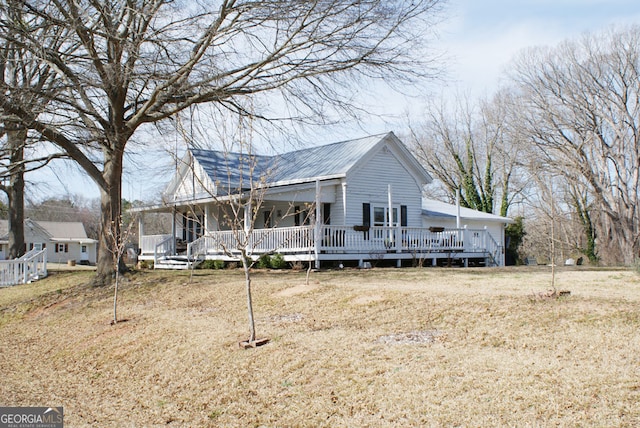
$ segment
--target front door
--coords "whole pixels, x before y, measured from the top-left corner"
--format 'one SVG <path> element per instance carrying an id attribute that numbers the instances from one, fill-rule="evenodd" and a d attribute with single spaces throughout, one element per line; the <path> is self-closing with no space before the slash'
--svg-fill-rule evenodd
<path id="1" fill-rule="evenodd" d="M 201 215 L 194 216 L 190 214 L 184 217 L 183 239 L 188 243 L 192 242 L 202 236 L 204 216 Z"/>
<path id="2" fill-rule="evenodd" d="M 80 258 L 81 262 L 84 261 L 88 261 L 89 259 L 88 249 L 86 245 L 81 245 L 81 251 Z"/>

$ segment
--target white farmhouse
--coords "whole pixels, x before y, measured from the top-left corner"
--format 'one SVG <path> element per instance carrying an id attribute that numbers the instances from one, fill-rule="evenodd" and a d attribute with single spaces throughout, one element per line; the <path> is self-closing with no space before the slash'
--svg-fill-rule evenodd
<path id="1" fill-rule="evenodd" d="M 162 204 L 140 209 L 140 259 L 154 260 L 156 267 L 177 267 L 196 259 L 238 260 L 236 248 L 239 232 L 249 234 L 251 256 L 258 257 L 264 253 L 280 253 L 289 261 L 314 261 L 317 266 L 342 263 L 363 265 L 382 262 L 399 266 L 426 262 L 430 264 L 459 262 L 495 266 L 504 265 L 504 227 L 511 219 L 466 209 L 457 214 L 457 206 L 424 199 L 423 188 L 433 180 L 393 132 L 270 156 L 261 156 L 196 149 L 188 150 L 165 191 Z M 173 224 L 171 234 L 144 235 L 144 216 L 146 212 L 172 212 Z M 238 208 L 235 213 L 229 208 L 231 203 Z"/>

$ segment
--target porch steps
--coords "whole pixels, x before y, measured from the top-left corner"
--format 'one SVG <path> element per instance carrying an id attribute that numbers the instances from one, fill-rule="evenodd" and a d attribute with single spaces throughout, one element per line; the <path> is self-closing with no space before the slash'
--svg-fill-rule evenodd
<path id="1" fill-rule="evenodd" d="M 159 259 L 157 263 L 154 265 L 154 269 L 164 269 L 181 270 L 185 270 L 189 269 L 195 265 L 199 264 L 202 260 L 191 260 L 185 256 L 171 256 Z"/>

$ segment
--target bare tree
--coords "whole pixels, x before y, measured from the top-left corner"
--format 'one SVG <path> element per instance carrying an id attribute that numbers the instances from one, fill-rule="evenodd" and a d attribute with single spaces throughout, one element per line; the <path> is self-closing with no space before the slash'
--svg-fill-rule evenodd
<path id="1" fill-rule="evenodd" d="M 127 249 L 133 228 L 134 222 L 130 222 L 126 225 L 122 222 L 118 225 L 113 224 L 111 228 L 107 233 L 108 238 L 111 240 L 109 248 L 113 253 L 115 276 L 114 286 L 113 309 L 113 318 L 110 324 L 114 325 L 118 323 L 117 309 L 119 285 L 120 285 L 120 270 L 117 268 L 122 261 L 122 259 Z"/>
<path id="2" fill-rule="evenodd" d="M 508 111 L 505 101 L 509 94 L 506 92 L 497 94 L 492 100 L 473 103 L 464 96 L 459 96 L 454 106 L 450 106 L 444 99 L 437 103 L 432 103 L 426 108 L 425 121 L 412 129 L 413 149 L 417 156 L 432 175 L 438 179 L 445 191 L 445 196 L 450 202 L 456 200 L 456 193 L 460 188 L 460 202 L 462 206 L 490 213 L 498 211 L 499 215 L 506 216 L 514 198 L 519 197 L 523 187 L 523 182 L 520 178 L 518 154 L 520 146 L 516 135 L 508 127 L 507 115 Z M 498 206 L 494 201 L 497 196 L 501 199 Z"/>
<path id="3" fill-rule="evenodd" d="M 40 17 L 27 15 L 17 1 L 14 7 L 5 11 L 13 20 L 22 23 L 21 31 L 14 28 L 3 28 L 0 40 L 0 95 L 5 103 L 19 107 L 33 117 L 38 115 L 51 96 L 58 88 L 55 71 L 48 64 L 40 62 L 38 57 L 24 47 L 22 34 L 29 31 L 35 39 L 53 39 L 52 48 L 69 51 L 69 46 L 63 47 L 62 42 L 65 38 L 65 30 L 44 22 Z M 53 158 L 62 157 L 61 153 L 50 153 L 34 146 L 34 142 L 21 118 L 8 111 L 0 109 L 0 136 L 1 140 L 0 151 L 0 189 L 8 196 L 9 243 L 9 258 L 17 258 L 25 252 L 24 231 L 24 207 L 25 173 L 45 167 Z"/>
<path id="4" fill-rule="evenodd" d="M 216 166 L 209 173 L 216 174 L 216 177 L 204 177 L 193 161 L 189 165 L 193 191 L 215 202 L 215 208 L 211 214 L 219 230 L 223 230 L 231 234 L 231 239 L 214 240 L 213 245 L 227 257 L 239 259 L 244 270 L 247 309 L 249 325 L 249 338 L 239 344 L 245 347 L 254 347 L 267 343 L 268 339 L 257 339 L 256 334 L 253 303 L 252 269 L 260 258 L 274 254 L 279 248 L 277 242 L 268 248 L 270 236 L 278 222 L 273 208 L 265 207 L 265 197 L 269 188 L 269 181 L 278 165 L 272 158 L 258 155 L 253 144 L 253 128 L 250 114 L 248 118 L 241 114 L 239 124 L 231 131 L 219 122 L 217 129 L 218 135 L 213 139 L 220 142 L 222 150 L 210 150 L 206 152 L 207 161 Z M 206 247 L 213 242 L 205 235 L 203 243 L 193 242 L 189 248 L 189 256 L 196 258 L 205 254 Z M 270 227 L 262 230 L 255 230 L 262 213 Z M 293 208 L 290 203 L 286 211 L 280 213 L 279 218 L 287 218 Z M 202 139 L 206 141 L 210 140 L 211 130 L 202 130 Z M 188 208 L 193 214 L 197 214 L 202 208 L 195 205 Z"/>
<path id="5" fill-rule="evenodd" d="M 444 0 L 330 0 L 326 1 L 224 0 L 184 4 L 158 0 L 145 0 L 133 3 L 123 0 L 101 3 L 66 0 L 43 2 L 29 0 L 20 3 L 34 15 L 73 32 L 68 43 L 81 46 L 72 56 L 49 48 L 48 41 L 37 39 L 21 29 L 22 23 L 13 19 L 10 13 L 0 13 L 3 27 L 22 31 L 23 45 L 55 69 L 68 88 L 49 103 L 46 117 L 36 118 L 23 108 L 1 98 L 0 107 L 22 119 L 28 128 L 36 130 L 46 139 L 55 143 L 77 162 L 98 185 L 101 193 L 102 226 L 96 284 L 110 281 L 113 266 L 106 236 L 110 224 L 117 221 L 121 212 L 121 180 L 125 150 L 137 131 L 146 124 L 158 122 L 199 103 L 217 103 L 222 107 L 237 111 L 243 110 L 238 97 L 278 92 L 287 106 L 289 118 L 322 120 L 331 108 L 351 112 L 358 83 L 371 78 L 382 78 L 398 84 L 434 77 L 433 53 L 426 51 L 427 37 Z M 5 0 L 0 7 L 6 11 L 16 7 L 13 2 Z"/>
<path id="6" fill-rule="evenodd" d="M 532 147 L 536 149 L 535 156 L 545 162 L 573 188 L 580 204 L 577 211 L 591 215 L 588 221 L 585 217 L 585 228 L 594 223 L 602 253 L 606 253 L 610 262 L 630 264 L 637 258 L 640 244 L 640 26 L 632 26 L 622 29 L 614 29 L 598 34 L 588 34 L 576 41 L 568 41 L 555 48 L 538 48 L 525 51 L 515 62 L 512 76 L 520 92 L 522 104 L 516 109 L 519 113 L 517 120 Z M 595 242 L 595 232 L 587 231 L 587 236 Z"/>

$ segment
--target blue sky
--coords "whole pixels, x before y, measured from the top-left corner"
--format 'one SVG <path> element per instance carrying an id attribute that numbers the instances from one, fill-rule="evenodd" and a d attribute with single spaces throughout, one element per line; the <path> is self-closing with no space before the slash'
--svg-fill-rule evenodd
<path id="1" fill-rule="evenodd" d="M 516 53 L 526 47 L 542 45 L 554 46 L 566 39 L 579 37 L 583 32 L 595 32 L 616 25 L 640 24 L 640 0 L 512 0 L 450 0 L 448 18 L 442 26 L 441 35 L 441 45 L 449 56 L 453 57 L 450 65 L 451 77 L 461 89 L 468 90 L 477 95 L 491 94 L 499 84 L 502 72 Z"/>
<path id="2" fill-rule="evenodd" d="M 449 0 L 447 18 L 440 28 L 440 39 L 433 45 L 448 57 L 448 86 L 435 88 L 433 92 L 457 90 L 476 96 L 489 96 L 499 87 L 503 70 L 517 52 L 526 47 L 542 45 L 554 46 L 566 39 L 579 37 L 582 33 L 602 30 L 617 25 L 640 24 L 640 1 L 622 0 L 512 0 Z M 349 130 L 343 129 L 327 131 L 326 143 L 367 134 L 375 134 L 391 130 L 401 133 L 406 120 L 402 118 L 408 109 L 415 113 L 420 111 L 419 101 L 399 96 L 393 98 L 385 92 L 385 96 L 380 96 L 381 104 L 376 110 L 394 114 L 403 119 L 384 121 L 374 121 Z M 81 193 L 88 197 L 98 197 L 97 187 L 91 180 L 74 171 L 74 167 L 62 168 L 55 174 L 41 172 L 30 179 L 50 183 L 45 195 L 41 194 L 35 197 L 41 198 L 47 195 L 63 195 L 67 193 Z M 146 200 L 157 195 L 169 177 L 146 178 L 132 172 L 130 167 L 123 186 L 123 196 L 129 200 L 138 199 Z"/>

